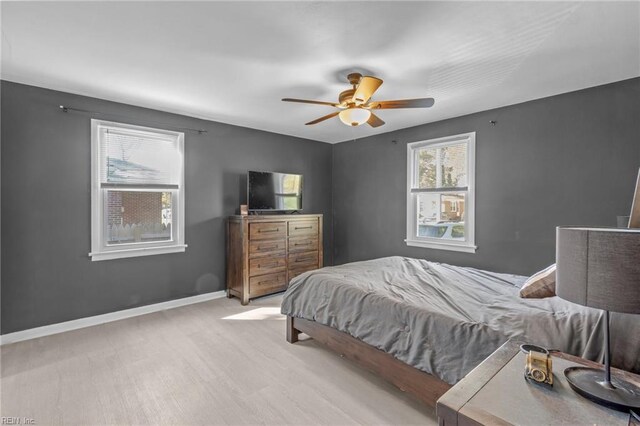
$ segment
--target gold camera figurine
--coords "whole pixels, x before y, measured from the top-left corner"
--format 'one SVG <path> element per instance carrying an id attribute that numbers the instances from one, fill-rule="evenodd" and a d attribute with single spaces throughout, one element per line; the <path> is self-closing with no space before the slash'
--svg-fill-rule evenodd
<path id="1" fill-rule="evenodd" d="M 552 361 L 551 357 L 546 349 L 533 346 L 534 345 L 523 345 L 522 349 L 526 354 L 525 378 L 535 383 L 549 386 L 553 386 L 553 380 Z"/>

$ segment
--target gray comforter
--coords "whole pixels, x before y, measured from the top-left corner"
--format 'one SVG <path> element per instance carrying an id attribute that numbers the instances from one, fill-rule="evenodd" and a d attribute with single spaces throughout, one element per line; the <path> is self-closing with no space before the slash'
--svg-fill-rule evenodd
<path id="1" fill-rule="evenodd" d="M 282 314 L 315 321 L 347 333 L 451 384 L 458 381 L 508 339 L 516 339 L 596 360 L 602 360 L 603 317 L 602 312 L 573 304 L 556 297 L 541 299 L 521 299 L 517 292 L 527 277 L 496 273 L 402 257 L 389 257 L 380 259 L 329 267 L 306 273 L 292 280 L 282 302 Z M 612 342 L 613 364 L 627 370 L 640 371 L 640 315 L 612 314 Z"/>

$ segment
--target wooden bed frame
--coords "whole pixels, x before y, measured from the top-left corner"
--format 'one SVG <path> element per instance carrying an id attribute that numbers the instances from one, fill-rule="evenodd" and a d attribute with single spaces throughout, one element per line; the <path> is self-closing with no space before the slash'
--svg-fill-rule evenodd
<path id="1" fill-rule="evenodd" d="M 303 333 L 311 337 L 329 348 L 381 377 L 425 404 L 435 407 L 437 400 L 452 386 L 429 374 L 408 365 L 389 354 L 365 343 L 345 333 L 313 321 L 287 316 L 286 333 L 286 338 L 289 343 L 297 343 L 299 333 Z"/>

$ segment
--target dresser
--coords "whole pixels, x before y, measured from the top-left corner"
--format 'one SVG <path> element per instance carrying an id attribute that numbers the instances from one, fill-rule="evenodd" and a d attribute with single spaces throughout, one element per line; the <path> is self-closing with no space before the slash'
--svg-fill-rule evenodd
<path id="1" fill-rule="evenodd" d="M 244 306 L 253 298 L 285 290 L 291 279 L 307 271 L 323 267 L 323 248 L 322 215 L 289 214 L 291 215 L 240 215 L 230 216 L 227 221 L 227 273 L 226 280 L 228 297 L 238 297 Z"/>

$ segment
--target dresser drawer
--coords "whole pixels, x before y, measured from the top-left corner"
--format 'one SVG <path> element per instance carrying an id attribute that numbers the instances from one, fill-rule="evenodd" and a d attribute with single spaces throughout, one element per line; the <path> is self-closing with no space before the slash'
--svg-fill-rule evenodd
<path id="1" fill-rule="evenodd" d="M 249 280 L 249 290 L 252 297 L 270 293 L 280 290 L 285 290 L 287 286 L 286 273 L 282 272 L 283 273 L 278 273 L 251 277 Z"/>
<path id="2" fill-rule="evenodd" d="M 286 238 L 287 226 L 287 222 L 267 222 L 263 223 L 249 223 L 249 239 L 252 240 L 283 239 Z"/>
<path id="3" fill-rule="evenodd" d="M 292 253 L 296 252 L 313 251 L 318 250 L 318 241 L 317 237 L 313 238 L 305 237 L 293 237 L 289 239 L 289 252 Z"/>
<path id="4" fill-rule="evenodd" d="M 288 235 L 292 237 L 295 236 L 318 236 L 318 222 L 317 218 L 312 220 L 298 220 L 289 222 L 288 227 Z"/>
<path id="5" fill-rule="evenodd" d="M 303 267 L 312 266 L 317 267 L 318 263 L 318 251 L 314 251 L 310 252 L 290 253 L 288 259 L 289 260 L 288 265 L 289 269 L 298 269 Z"/>
<path id="6" fill-rule="evenodd" d="M 317 264 L 313 264 L 315 265 L 308 265 L 300 267 L 298 267 L 294 269 L 289 269 L 288 277 L 289 281 L 305 272 L 317 269 Z"/>
<path id="7" fill-rule="evenodd" d="M 261 257 L 249 259 L 249 276 L 261 275 L 279 272 L 282 272 L 286 270 L 286 260 L 284 255 L 275 257 L 273 256 L 265 257 Z"/>
<path id="8" fill-rule="evenodd" d="M 253 240 L 249 242 L 249 256 L 253 258 L 254 257 L 267 256 L 282 256 L 285 254 L 286 246 L 286 240 L 281 239 L 279 240 Z"/>

